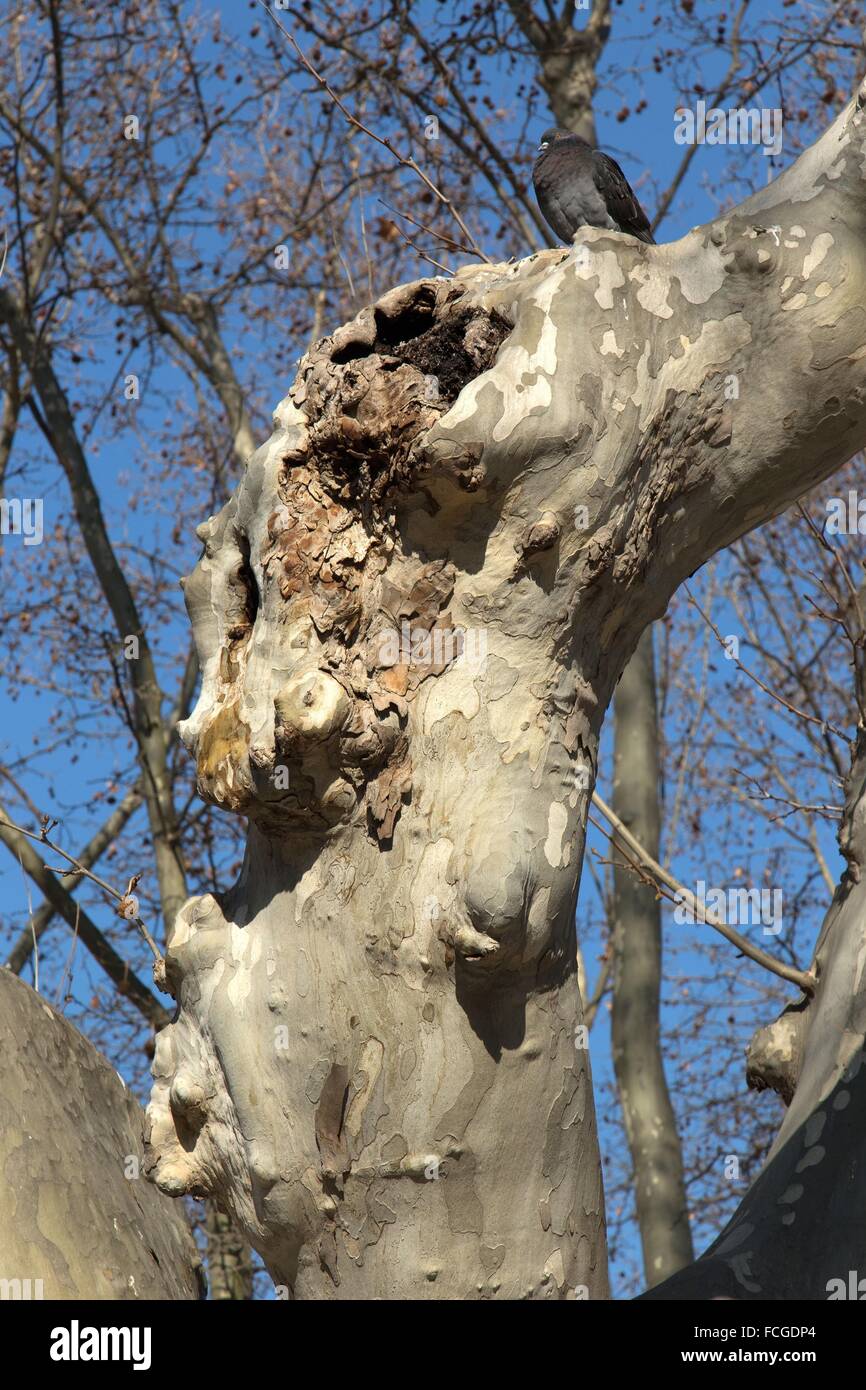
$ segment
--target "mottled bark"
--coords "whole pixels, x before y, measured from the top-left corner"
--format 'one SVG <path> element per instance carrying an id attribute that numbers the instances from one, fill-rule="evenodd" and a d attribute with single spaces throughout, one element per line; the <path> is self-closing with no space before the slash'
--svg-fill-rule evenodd
<path id="1" fill-rule="evenodd" d="M 665 1278 L 693 1259 L 679 1136 L 664 1074 L 659 1025 L 661 942 L 659 907 L 656 894 L 626 871 L 614 874 L 612 1026 L 614 1062 L 619 1094 L 634 1172 L 637 1219 L 648 1286 Z M 616 689 L 613 704 L 617 747 L 627 747 L 629 755 L 616 757 L 614 810 L 648 848 L 659 841 L 658 733 L 651 629 L 646 630 Z M 567 12 L 542 24 L 522 2 L 511 6 L 538 57 L 542 83 L 559 125 L 597 145 L 593 103 L 599 62 L 610 31 L 609 6 L 594 6 L 587 27 L 576 36 Z"/>
<path id="2" fill-rule="evenodd" d="M 200 1260 L 181 1207 L 167 1200 L 144 1180 L 142 1138 L 144 1113 L 113 1068 L 76 1029 L 42 998 L 10 972 L 0 972 L 0 1298 L 147 1300 L 154 1299 L 190 1300 L 201 1296 Z"/>
<path id="3" fill-rule="evenodd" d="M 693 1260 L 679 1133 L 665 1077 L 659 1026 L 662 944 L 659 898 L 653 886 L 639 880 L 630 869 L 614 869 L 613 918 L 614 979 L 612 1021 L 613 1060 L 634 1175 L 636 1206 L 646 1280 L 650 1288 Z M 614 811 L 654 858 L 659 859 L 660 834 L 659 779 L 652 628 L 646 629 L 619 682 L 614 701 Z M 614 860 L 625 858 L 614 837 Z"/>
<path id="4" fill-rule="evenodd" d="M 158 1035 L 149 1150 L 155 1179 L 166 1192 L 214 1195 L 237 1217 L 277 1281 L 301 1298 L 605 1297 L 607 1287 L 600 1165 L 575 963 L 574 906 L 602 717 L 627 660 L 678 584 L 716 551 L 811 489 L 866 442 L 863 118 L 853 103 L 819 143 L 762 195 L 667 247 L 648 247 L 620 234 L 588 229 L 576 250 L 545 252 L 510 266 L 477 266 L 393 291 L 303 358 L 298 378 L 232 500 L 200 530 L 206 550 L 186 588 L 203 674 L 200 701 L 182 729 L 204 797 L 250 820 L 246 862 L 232 890 L 191 900 L 179 914 L 165 961 L 178 1016 Z M 412 634 L 411 651 L 384 655 L 404 621 Z"/>

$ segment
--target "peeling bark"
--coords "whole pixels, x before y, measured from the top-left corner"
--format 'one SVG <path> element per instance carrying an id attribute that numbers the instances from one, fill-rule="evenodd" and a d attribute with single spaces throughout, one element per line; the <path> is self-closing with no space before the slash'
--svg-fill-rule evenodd
<path id="1" fill-rule="evenodd" d="M 245 863 L 234 888 L 188 901 L 178 916 L 165 964 L 178 1015 L 157 1037 L 149 1151 L 155 1179 L 165 1192 L 213 1195 L 235 1216 L 277 1280 L 299 1298 L 604 1298 L 607 1288 L 601 1182 L 588 1055 L 581 1045 L 573 915 L 601 722 L 615 683 L 646 625 L 662 613 L 675 587 L 719 548 L 783 509 L 866 442 L 864 120 L 854 103 L 816 146 L 760 196 L 671 246 L 649 247 L 616 233 L 586 229 L 581 254 L 552 250 L 510 266 L 468 266 L 451 281 L 430 278 L 392 292 L 302 359 L 297 381 L 229 504 L 199 530 L 206 550 L 185 589 L 203 673 L 200 701 L 182 728 L 203 796 L 251 821 Z M 724 396 L 731 373 L 741 384 L 736 401 Z M 407 631 L 411 649 L 385 650 Z"/>

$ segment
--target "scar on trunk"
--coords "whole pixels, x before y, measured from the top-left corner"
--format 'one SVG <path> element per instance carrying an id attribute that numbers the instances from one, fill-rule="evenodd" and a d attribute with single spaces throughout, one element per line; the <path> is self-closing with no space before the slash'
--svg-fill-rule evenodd
<path id="1" fill-rule="evenodd" d="M 391 291 L 305 354 L 291 395 L 305 422 L 281 459 L 273 501 L 258 556 L 238 521 L 202 535 L 210 561 L 222 547 L 222 587 L 210 589 L 211 605 L 222 617 L 216 713 L 194 739 L 200 794 L 223 807 L 252 816 L 266 832 L 281 835 L 288 828 L 324 833 L 361 815 L 376 841 L 386 846 L 412 786 L 410 705 L 423 681 L 440 675 L 462 651 L 449 611 L 456 570 L 447 559 L 403 552 L 395 511 L 399 495 L 422 488 L 424 479 L 444 473 L 461 488 L 473 492 L 484 478 L 479 458 L 470 448 L 445 464 L 427 459 L 424 439 L 467 384 L 492 366 L 513 325 L 499 312 L 470 302 L 464 286 L 432 278 Z M 259 620 L 270 631 L 283 630 L 291 655 L 290 668 L 274 693 L 272 739 L 254 737 L 243 716 L 254 630 Z"/>

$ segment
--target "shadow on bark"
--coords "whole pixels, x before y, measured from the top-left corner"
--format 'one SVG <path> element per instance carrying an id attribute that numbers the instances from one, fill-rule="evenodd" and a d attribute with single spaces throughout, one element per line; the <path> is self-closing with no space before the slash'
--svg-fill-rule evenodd
<path id="1" fill-rule="evenodd" d="M 690 1300 L 725 1296 L 739 1301 L 827 1300 L 835 1279 L 847 1284 L 850 1269 L 866 1274 L 866 1128 L 862 1122 L 866 1106 L 866 1069 L 861 1048 L 825 1102 L 817 1107 L 768 1164 L 721 1235 L 698 1261 L 642 1296 L 641 1300 Z"/>

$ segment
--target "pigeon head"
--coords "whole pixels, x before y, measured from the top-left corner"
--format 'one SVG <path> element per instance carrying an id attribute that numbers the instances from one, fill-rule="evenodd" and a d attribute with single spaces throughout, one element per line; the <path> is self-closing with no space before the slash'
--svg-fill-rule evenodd
<path id="1" fill-rule="evenodd" d="M 545 131 L 542 135 L 539 142 L 538 151 L 541 154 L 551 146 L 562 140 L 570 140 L 583 142 L 571 132 L 560 128 L 552 127 Z"/>

